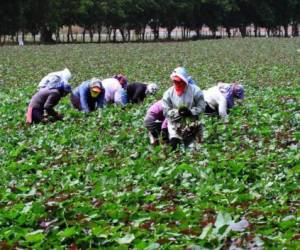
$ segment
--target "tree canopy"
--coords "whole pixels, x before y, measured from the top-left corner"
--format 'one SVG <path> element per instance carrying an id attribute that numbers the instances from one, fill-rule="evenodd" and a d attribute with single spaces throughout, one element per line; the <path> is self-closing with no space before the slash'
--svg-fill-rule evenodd
<path id="1" fill-rule="evenodd" d="M 204 25 L 209 28 L 214 37 L 219 27 L 225 28 L 228 37 L 232 36 L 231 29 L 238 29 L 242 37 L 247 36 L 247 27 L 253 24 L 257 36 L 257 28 L 266 28 L 268 32 L 276 33 L 283 27 L 283 35 L 288 36 L 288 26 L 292 25 L 294 37 L 298 35 L 298 24 L 300 20 L 300 0 L 196 0 L 183 1 L 179 0 L 13 0 L 0 2 L 0 36 L 14 36 L 19 32 L 35 35 L 40 34 L 40 42 L 53 42 L 53 35 L 57 35 L 55 41 L 59 41 L 59 32 L 62 27 L 68 27 L 68 42 L 75 40 L 72 36 L 72 26 L 76 25 L 83 28 L 84 33 L 88 32 L 93 40 L 93 34 L 98 33 L 98 42 L 101 42 L 101 33 L 104 29 L 112 41 L 116 41 L 116 32 L 120 31 L 123 41 L 130 41 L 130 35 L 133 30 L 139 40 L 145 40 L 145 27 L 150 27 L 155 39 L 159 39 L 159 28 L 167 28 L 167 38 L 171 40 L 171 32 L 176 27 L 182 28 L 184 39 L 186 32 L 195 31 L 197 37 L 201 36 L 200 31 Z"/>

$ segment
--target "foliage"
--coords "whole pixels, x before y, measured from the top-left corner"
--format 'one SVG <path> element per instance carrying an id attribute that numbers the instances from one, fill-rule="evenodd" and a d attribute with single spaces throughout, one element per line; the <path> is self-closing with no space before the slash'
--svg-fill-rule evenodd
<path id="1" fill-rule="evenodd" d="M 247 36 L 246 27 L 253 24 L 255 28 L 255 36 L 257 36 L 257 27 L 267 28 L 269 34 L 270 30 L 279 30 L 281 26 L 284 27 L 284 35 L 288 37 L 288 25 L 293 24 L 293 36 L 298 36 L 300 16 L 299 12 L 300 0 L 268 0 L 264 1 L 252 0 L 191 0 L 187 1 L 173 0 L 60 0 L 14 0 L 10 1 L 2 1 L 0 5 L 0 20 L 1 24 L 0 36 L 9 35 L 13 36 L 18 32 L 36 34 L 41 33 L 41 43 L 53 42 L 52 34 L 56 33 L 56 41 L 59 42 L 58 30 L 64 26 L 69 27 L 67 42 L 71 41 L 71 25 L 79 25 L 90 34 L 91 41 L 94 33 L 101 33 L 102 27 L 106 27 L 110 40 L 116 41 L 116 33 L 118 29 L 124 41 L 130 41 L 130 31 L 134 31 L 141 40 L 145 39 L 145 29 L 147 25 L 152 29 L 155 39 L 159 39 L 159 28 L 166 28 L 168 33 L 167 39 L 171 40 L 171 32 L 176 27 L 180 27 L 184 30 L 183 35 L 184 39 L 187 31 L 195 30 L 199 39 L 201 27 L 207 25 L 215 37 L 217 29 L 221 26 L 226 28 L 227 35 L 231 37 L 231 28 L 238 28 L 243 37 Z M 102 40 L 100 35 L 98 41 Z"/>
<path id="2" fill-rule="evenodd" d="M 299 142 L 300 138 L 299 87 L 299 55 L 300 41 L 296 39 L 235 39 L 231 40 L 180 43 L 75 45 L 8 47 L 0 47 L 0 167 L 0 249 L 47 249 L 227 249 L 232 246 L 248 249 L 255 246 L 266 249 L 299 249 L 299 197 Z M 238 105 L 231 111 L 228 123 L 224 124 L 221 120 L 204 117 L 204 141 L 199 152 L 185 152 L 171 153 L 164 147 L 151 147 L 148 142 L 147 133 L 143 127 L 143 118 L 147 109 L 170 85 L 169 74 L 178 65 L 185 66 L 201 88 L 206 88 L 221 80 L 228 82 L 236 80 L 244 83 L 246 90 L 246 98 L 242 105 Z M 130 81 L 157 81 L 161 87 L 158 96 L 147 98 L 143 105 L 129 105 L 124 111 L 119 107 L 111 106 L 87 116 L 72 109 L 67 97 L 59 105 L 58 110 L 65 115 L 64 121 L 49 124 L 25 127 L 25 111 L 40 79 L 48 73 L 68 66 L 73 74 L 71 83 L 74 87 L 84 80 L 95 76 L 104 78 L 120 72 L 126 75 Z M 238 225 L 244 219 L 250 223 L 240 230 L 233 230 L 231 225 Z"/>

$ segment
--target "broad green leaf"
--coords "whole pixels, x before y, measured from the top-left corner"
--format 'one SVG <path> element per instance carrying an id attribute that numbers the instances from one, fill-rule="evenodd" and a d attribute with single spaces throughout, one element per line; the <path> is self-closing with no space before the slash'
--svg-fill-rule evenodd
<path id="1" fill-rule="evenodd" d="M 211 233 L 212 229 L 212 224 L 210 223 L 204 227 L 200 236 L 199 235 L 199 239 L 203 240 L 203 239 L 207 238 L 207 236 Z"/>
<path id="2" fill-rule="evenodd" d="M 122 238 L 117 238 L 116 240 L 120 245 L 125 244 L 130 244 L 135 238 L 136 237 L 132 234 L 127 234 Z"/>
<path id="3" fill-rule="evenodd" d="M 43 230 L 37 230 L 26 234 L 25 237 L 26 241 L 34 243 L 41 242 L 45 237 L 44 233 L 43 235 Z"/>

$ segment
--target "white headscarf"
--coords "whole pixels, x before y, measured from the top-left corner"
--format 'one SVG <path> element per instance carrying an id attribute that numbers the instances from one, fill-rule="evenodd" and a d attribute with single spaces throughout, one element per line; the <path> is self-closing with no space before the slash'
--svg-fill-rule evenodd
<path id="1" fill-rule="evenodd" d="M 43 77 L 38 86 L 40 88 L 46 87 L 49 86 L 53 86 L 58 84 L 62 81 L 67 84 L 72 75 L 71 74 L 70 70 L 67 68 L 65 68 L 65 69 L 61 71 L 53 72 L 50 73 L 44 77 Z"/>
<path id="2" fill-rule="evenodd" d="M 158 89 L 158 85 L 155 83 L 151 83 L 147 84 L 146 94 L 154 94 L 156 93 Z"/>

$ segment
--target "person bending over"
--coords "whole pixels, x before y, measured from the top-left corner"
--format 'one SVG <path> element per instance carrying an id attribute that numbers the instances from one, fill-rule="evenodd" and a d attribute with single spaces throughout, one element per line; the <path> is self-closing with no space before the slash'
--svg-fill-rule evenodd
<path id="1" fill-rule="evenodd" d="M 102 80 L 102 83 L 105 90 L 105 100 L 106 104 L 113 103 L 115 103 L 122 106 L 123 108 L 127 103 L 127 96 L 126 92 L 127 82 L 126 78 L 122 75 L 119 74 L 111 78 L 109 78 Z"/>
<path id="2" fill-rule="evenodd" d="M 153 95 L 157 92 L 158 88 L 157 84 L 153 83 L 148 83 L 150 84 L 135 82 L 136 83 L 132 83 L 128 84 L 127 89 L 126 88 L 128 101 L 130 103 L 139 103 L 143 102 L 146 96 L 149 95 Z"/>
<path id="3" fill-rule="evenodd" d="M 89 80 L 83 82 L 75 89 L 71 95 L 71 102 L 74 108 L 84 112 L 85 113 L 89 113 L 99 108 L 103 108 L 104 103 L 105 99 L 105 90 L 102 84 L 101 80 L 100 80 L 96 78 L 91 78 L 93 79 Z"/>
<path id="4" fill-rule="evenodd" d="M 202 126 L 198 118 L 201 113 L 204 112 L 205 104 L 202 92 L 199 87 L 194 84 L 190 84 L 188 78 L 186 74 L 182 74 L 174 71 L 170 76 L 173 86 L 166 91 L 163 96 L 163 112 L 167 119 L 169 136 L 170 143 L 173 149 L 176 149 L 179 145 L 183 143 L 185 147 L 189 147 L 193 148 L 195 145 L 196 139 L 201 140 L 202 136 Z"/>
<path id="5" fill-rule="evenodd" d="M 161 135 L 163 143 L 168 143 L 168 134 L 167 121 L 163 113 L 163 102 L 164 101 L 160 100 L 151 105 L 151 106 L 148 110 L 146 115 L 144 119 L 144 125 L 148 132 L 149 137 L 151 145 L 158 145 L 160 136 Z"/>
<path id="6" fill-rule="evenodd" d="M 234 100 L 235 98 L 239 99 L 243 99 L 244 97 L 244 89 L 243 85 L 238 84 L 234 83 L 230 84 L 226 83 L 221 83 L 221 82 L 216 85 L 206 90 L 203 90 L 204 99 L 206 103 L 205 113 L 209 115 L 213 115 L 215 114 L 220 116 L 221 117 L 225 118 L 228 114 L 228 110 L 234 106 Z"/>
<path id="7" fill-rule="evenodd" d="M 52 117 L 55 120 L 62 120 L 63 116 L 54 110 L 54 107 L 58 104 L 62 97 L 66 96 L 67 94 L 71 92 L 71 86 L 68 84 L 62 83 L 58 86 L 52 87 L 45 87 L 40 89 L 32 98 L 29 105 L 27 112 L 26 118 L 26 123 L 29 124 L 45 122 L 49 120 L 44 116 L 45 112 L 48 117 Z"/>

